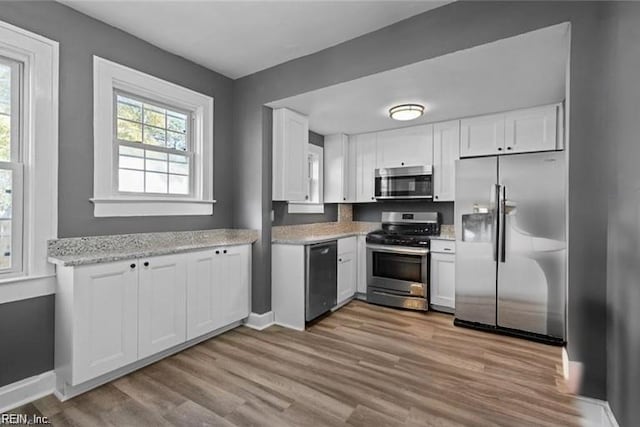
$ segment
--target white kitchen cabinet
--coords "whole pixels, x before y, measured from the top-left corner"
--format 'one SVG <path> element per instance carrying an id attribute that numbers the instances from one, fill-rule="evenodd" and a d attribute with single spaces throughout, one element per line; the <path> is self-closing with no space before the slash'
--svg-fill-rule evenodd
<path id="1" fill-rule="evenodd" d="M 434 201 L 455 201 L 455 162 L 459 157 L 460 135 L 460 120 L 456 120 L 434 124 L 433 167 Z"/>
<path id="2" fill-rule="evenodd" d="M 350 163 L 356 167 L 354 179 L 355 183 L 355 202 L 360 203 L 364 203 L 375 202 L 375 173 L 377 157 L 377 133 L 367 133 L 355 135 L 351 137 L 352 152 L 354 153 L 355 163 Z"/>
<path id="3" fill-rule="evenodd" d="M 342 238 L 338 240 L 337 289 L 337 304 L 339 305 L 347 301 L 355 295 L 357 288 L 357 237 Z"/>
<path id="4" fill-rule="evenodd" d="M 366 235 L 360 235 L 356 237 L 358 241 L 357 254 L 358 261 L 357 266 L 357 292 L 362 294 L 366 294 L 367 290 L 367 260 L 366 239 Z"/>
<path id="5" fill-rule="evenodd" d="M 544 106 L 514 111 L 506 113 L 505 151 L 508 153 L 518 153 L 542 151 L 547 151 L 561 148 L 558 143 L 562 140 L 561 134 L 562 126 L 558 125 L 563 122 L 561 121 L 562 104 L 555 104 Z"/>
<path id="6" fill-rule="evenodd" d="M 460 121 L 461 132 L 460 151 L 460 157 L 468 157 L 500 154 L 504 151 L 505 133 L 505 114 L 496 114 L 464 119 Z"/>
<path id="7" fill-rule="evenodd" d="M 139 358 L 144 358 L 161 351 L 182 343 L 186 341 L 186 277 L 187 261 L 185 255 L 175 254 L 148 258 L 141 261 L 139 276 L 138 339 L 138 352 Z"/>
<path id="8" fill-rule="evenodd" d="M 279 201 L 303 201 L 308 200 L 308 136 L 309 130 L 307 117 L 288 109 L 283 108 L 273 110 L 273 195 L 272 199 Z"/>
<path id="9" fill-rule="evenodd" d="M 324 203 L 342 203 L 351 201 L 350 186 L 350 175 L 353 171 L 350 161 L 350 149 L 348 136 L 344 134 L 327 135 L 324 140 Z"/>
<path id="10" fill-rule="evenodd" d="M 63 317 L 57 316 L 56 321 L 57 329 L 64 329 L 56 334 L 56 349 L 64 352 L 64 358 L 55 357 L 58 362 L 66 362 L 64 366 L 71 384 L 78 384 L 124 366 L 138 359 L 138 261 L 129 261 L 91 265 L 68 269 L 63 272 L 65 283 L 58 287 L 56 298 L 56 311 L 64 310 Z M 80 286 L 72 286 L 75 282 Z"/>
<path id="11" fill-rule="evenodd" d="M 247 317 L 250 311 L 249 288 L 250 246 L 231 247 L 219 248 L 191 254 L 188 260 L 187 287 L 187 338 L 191 339 L 208 333 L 230 323 Z"/>
<path id="12" fill-rule="evenodd" d="M 379 132 L 377 134 L 377 168 L 390 168 L 406 166 L 425 166 L 432 165 L 433 161 L 433 126 L 429 124 Z"/>
<path id="13" fill-rule="evenodd" d="M 453 311 L 455 308 L 455 242 L 444 240 L 431 240 L 431 260 L 430 265 L 431 269 L 430 280 L 430 304 L 444 311 Z"/>
<path id="14" fill-rule="evenodd" d="M 69 397 L 99 385 L 105 377 L 140 368 L 167 350 L 185 348 L 192 339 L 203 336 L 248 317 L 250 310 L 250 276 L 251 245 L 246 244 L 185 253 L 82 266 L 57 265 L 57 275 L 55 329 L 55 366 L 58 392 L 63 396 Z"/>

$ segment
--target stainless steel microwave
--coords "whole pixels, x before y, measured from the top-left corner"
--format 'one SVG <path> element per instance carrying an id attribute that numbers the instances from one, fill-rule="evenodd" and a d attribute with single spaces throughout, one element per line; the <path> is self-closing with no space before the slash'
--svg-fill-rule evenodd
<path id="1" fill-rule="evenodd" d="M 418 166 L 416 167 L 382 168 L 375 170 L 375 196 L 377 200 L 400 199 L 433 199 L 433 175 L 431 166 Z"/>

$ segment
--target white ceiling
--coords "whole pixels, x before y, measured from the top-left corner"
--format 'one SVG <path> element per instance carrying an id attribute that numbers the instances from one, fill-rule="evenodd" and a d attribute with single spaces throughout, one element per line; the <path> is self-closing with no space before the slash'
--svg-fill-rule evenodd
<path id="1" fill-rule="evenodd" d="M 166 50 L 232 78 L 238 78 L 305 55 L 324 49 L 450 2 L 425 0 L 344 0 L 322 1 L 318 0 L 276 1 L 271 0 L 255 1 L 186 0 L 178 1 L 58 0 L 83 13 L 121 29 Z"/>
<path id="2" fill-rule="evenodd" d="M 566 71 L 570 42 L 569 24 L 558 25 L 413 64 L 392 70 L 269 103 L 270 108 L 287 107 L 309 116 L 311 130 L 321 134 L 345 133 L 350 134 L 402 127 L 556 102 L 565 99 Z M 389 107 L 403 103 L 418 103 L 426 106 L 426 113 L 419 119 L 408 122 L 400 122 L 389 119 L 388 112 Z"/>

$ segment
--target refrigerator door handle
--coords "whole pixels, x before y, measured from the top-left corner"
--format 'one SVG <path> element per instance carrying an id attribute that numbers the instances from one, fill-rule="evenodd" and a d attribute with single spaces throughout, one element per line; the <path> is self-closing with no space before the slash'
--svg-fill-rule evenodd
<path id="1" fill-rule="evenodd" d="M 494 231 L 492 239 L 493 253 L 494 257 L 494 261 L 498 262 L 499 250 L 498 240 L 499 232 L 499 226 L 500 224 L 498 219 L 499 215 L 499 203 L 501 191 L 501 185 L 495 183 L 494 188 L 494 193 L 492 198 L 493 204 L 491 211 L 493 216 L 493 223 Z"/>
<path id="2" fill-rule="evenodd" d="M 500 251 L 501 253 L 500 258 L 500 262 L 505 263 L 506 261 L 506 187 L 502 185 L 502 190 L 500 196 L 499 206 L 500 212 L 500 228 L 499 232 L 501 241 L 500 246 Z"/>

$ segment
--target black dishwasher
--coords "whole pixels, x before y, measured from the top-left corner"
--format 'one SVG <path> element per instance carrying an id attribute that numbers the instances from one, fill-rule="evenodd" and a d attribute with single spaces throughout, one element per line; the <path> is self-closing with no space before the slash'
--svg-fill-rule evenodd
<path id="1" fill-rule="evenodd" d="M 305 320 L 310 321 L 327 312 L 335 306 L 337 301 L 337 241 L 331 241 L 322 243 L 312 244 L 305 247 L 306 262 L 305 307 Z"/>

